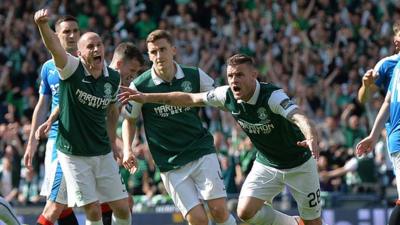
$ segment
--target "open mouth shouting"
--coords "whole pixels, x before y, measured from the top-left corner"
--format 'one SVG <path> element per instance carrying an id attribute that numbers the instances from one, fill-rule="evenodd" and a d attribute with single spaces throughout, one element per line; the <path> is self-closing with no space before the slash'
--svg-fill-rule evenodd
<path id="1" fill-rule="evenodd" d="M 102 57 L 100 56 L 94 56 L 93 59 L 93 63 L 96 64 L 100 64 L 102 61 Z"/>
<path id="2" fill-rule="evenodd" d="M 233 95 L 234 93 L 235 98 L 240 99 L 242 94 L 241 92 L 242 88 L 236 85 L 232 85 L 231 90 L 232 88 Z"/>
<path id="3" fill-rule="evenodd" d="M 232 89 L 234 92 L 240 92 L 241 88 L 237 86 L 233 86 Z"/>
<path id="4" fill-rule="evenodd" d="M 95 68 L 98 67 L 102 65 L 102 60 L 103 62 L 102 56 L 98 55 L 94 55 L 90 57 L 89 56 L 88 63 L 91 68 Z"/>

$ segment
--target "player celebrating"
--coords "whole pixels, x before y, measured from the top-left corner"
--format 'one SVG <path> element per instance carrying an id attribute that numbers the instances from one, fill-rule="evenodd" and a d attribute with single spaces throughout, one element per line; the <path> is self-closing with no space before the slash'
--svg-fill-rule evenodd
<path id="1" fill-rule="evenodd" d="M 58 225 L 78 225 L 78 222 L 71 208 L 67 208 L 67 196 L 65 179 L 59 163 L 55 146 L 58 128 L 58 124 L 54 123 L 51 128 L 46 146 L 45 165 L 45 173 L 44 180 L 40 194 L 47 197 L 46 205 L 38 219 L 37 224 L 44 225 L 54 224 L 58 218 Z M 59 96 L 58 90 L 59 86 L 59 75 L 53 60 L 48 60 L 43 66 L 41 70 L 41 83 L 39 91 L 40 95 L 32 117 L 31 131 L 24 156 L 24 161 L 25 165 L 28 169 L 32 169 L 32 159 L 36 151 L 38 142 L 34 137 L 34 135 L 39 125 L 44 121 L 48 111 L 50 102 L 52 112 L 58 106 Z M 80 36 L 77 20 L 71 16 L 59 17 L 55 24 L 55 32 L 64 50 L 73 55 L 77 55 L 77 42 Z"/>
<path id="2" fill-rule="evenodd" d="M 140 51 L 133 43 L 129 42 L 121 42 L 116 48 L 114 52 L 112 60 L 109 67 L 113 69 L 120 73 L 121 79 L 121 85 L 128 85 L 136 77 L 138 73 L 144 65 L 144 60 L 143 56 Z M 107 203 L 104 203 L 101 205 L 102 209 L 103 221 L 104 225 L 111 225 L 111 221 L 109 220 L 110 216 L 109 216 L 112 212 Z M 132 208 L 133 202 L 132 197 L 128 197 L 129 201 L 130 208 Z M 123 176 L 124 182 L 127 186 L 128 179 Z M 121 177 L 124 174 L 130 174 L 128 173 L 121 173 Z M 126 168 L 121 167 L 120 170 L 124 170 Z"/>
<path id="3" fill-rule="evenodd" d="M 199 106 L 208 105 L 224 109 L 230 112 L 252 141 L 258 151 L 256 160 L 241 189 L 237 211 L 240 218 L 249 224 L 260 225 L 276 225 L 280 224 L 291 225 L 303 224 L 310 225 L 321 225 L 321 212 L 319 178 L 315 161 L 311 156 L 312 154 L 316 159 L 319 155 L 316 130 L 309 119 L 304 115 L 282 90 L 271 84 L 265 83 L 259 83 L 256 79 L 258 73 L 251 58 L 245 55 L 237 54 L 228 59 L 227 75 L 229 86 L 222 86 L 208 92 L 194 94 L 180 92 L 164 93 L 143 93 L 124 87 L 120 87 L 124 92 L 119 95 L 120 101 L 124 103 L 135 101 L 145 105 L 151 103 L 161 103 L 179 106 Z M 271 206 L 274 197 L 282 191 L 286 184 L 296 200 L 301 219 L 297 217 L 293 217 L 274 210 Z"/>
<path id="4" fill-rule="evenodd" d="M 142 55 L 140 51 L 133 43 L 129 42 L 121 42 L 116 48 L 112 60 L 109 67 L 120 73 L 121 77 L 121 85 L 128 85 L 135 78 L 137 74 L 141 69 L 144 64 L 144 60 Z M 52 125 L 58 119 L 59 113 L 59 108 L 57 107 L 50 116 L 46 122 L 39 127 L 35 136 L 38 139 L 46 134 L 50 129 Z M 111 225 L 112 211 L 107 203 L 101 204 L 102 214 L 102 218 L 104 225 Z M 133 204 L 132 198 L 128 198 L 130 209 Z M 123 177 L 126 186 L 127 184 L 127 178 Z M 126 169 L 121 167 L 120 169 Z M 121 173 L 121 175 L 125 173 Z"/>
<path id="5" fill-rule="evenodd" d="M 192 225 L 208 225 L 208 219 L 206 212 L 199 199 L 205 200 L 208 205 L 211 214 L 217 224 L 230 225 L 237 223 L 227 209 L 226 202 L 226 193 L 223 181 L 220 177 L 221 173 L 211 134 L 204 128 L 198 114 L 198 109 L 192 108 L 173 107 L 169 105 L 149 104 L 141 104 L 132 102 L 122 109 L 127 117 L 123 123 L 124 158 L 134 157 L 131 148 L 135 130 L 135 122 L 142 111 L 145 131 L 150 151 L 160 171 L 164 186 L 183 215 Z M 132 88 L 148 92 L 168 92 L 181 90 L 196 93 L 212 89 L 213 80 L 200 69 L 180 65 L 173 61 L 176 53 L 171 34 L 164 30 L 156 30 L 149 34 L 146 40 L 149 56 L 153 64 L 152 68 L 142 74 L 130 84 Z M 125 167 L 132 168 L 136 163 L 125 159 Z"/>
<path id="6" fill-rule="evenodd" d="M 116 120 L 118 116 L 118 108 L 113 104 L 120 80 L 118 73 L 104 65 L 104 47 L 101 39 L 96 33 L 90 32 L 84 34 L 78 41 L 78 53 L 80 59 L 66 53 L 48 24 L 49 12 L 45 9 L 35 12 L 35 20 L 45 45 L 52 55 L 56 66 L 60 71 L 60 108 L 59 131 L 56 143 L 61 166 L 69 183 L 67 187 L 68 197 L 68 206 L 83 206 L 86 216 L 86 224 L 95 225 L 102 224 L 99 202 L 107 202 L 114 211 L 112 218 L 114 224 L 126 225 L 131 224 L 131 217 L 125 188 L 118 173 L 118 167 L 110 151 L 111 146 L 116 149 L 115 138 Z"/>

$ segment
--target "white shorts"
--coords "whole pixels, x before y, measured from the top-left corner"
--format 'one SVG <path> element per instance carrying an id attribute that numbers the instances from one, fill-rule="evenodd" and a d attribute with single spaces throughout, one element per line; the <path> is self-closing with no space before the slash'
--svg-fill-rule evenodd
<path id="1" fill-rule="evenodd" d="M 266 166 L 256 161 L 254 162 L 253 166 L 244 183 L 240 193 L 239 199 L 245 197 L 254 197 L 263 200 L 271 204 L 275 196 L 282 192 L 285 186 L 286 185 L 293 196 L 297 203 L 300 216 L 306 220 L 312 220 L 321 217 L 320 192 L 319 177 L 315 160 L 311 157 L 308 161 L 299 166 L 294 168 L 281 170 L 271 167 Z"/>
<path id="2" fill-rule="evenodd" d="M 165 188 L 184 217 L 186 217 L 187 213 L 194 207 L 201 203 L 200 199 L 203 200 L 210 200 L 225 197 L 227 196 L 225 187 L 218 159 L 215 153 L 212 153 L 204 156 L 197 160 L 191 162 L 178 169 L 161 173 L 161 177 L 163 181 Z"/>
<path id="3" fill-rule="evenodd" d="M 45 160 L 45 173 L 40 195 L 46 196 L 47 200 L 63 204 L 67 204 L 67 195 L 66 184 L 63 172 L 57 156 L 56 143 L 56 138 L 52 138 L 48 140 L 46 145 Z"/>
<path id="4" fill-rule="evenodd" d="M 396 152 L 392 154 L 391 153 L 390 157 L 393 164 L 393 167 L 395 175 L 396 180 L 396 184 L 398 195 L 398 200 L 400 197 L 400 152 Z"/>
<path id="5" fill-rule="evenodd" d="M 128 194 L 122 179 L 119 173 L 119 168 L 114 158 L 112 153 L 104 155 L 90 157 L 84 156 L 78 156 L 68 155 L 58 151 L 58 156 L 65 175 L 65 178 L 68 184 L 67 188 L 68 198 L 68 206 L 73 207 L 75 206 L 80 207 L 99 200 L 100 203 L 109 202 L 122 199 L 127 198 Z"/>

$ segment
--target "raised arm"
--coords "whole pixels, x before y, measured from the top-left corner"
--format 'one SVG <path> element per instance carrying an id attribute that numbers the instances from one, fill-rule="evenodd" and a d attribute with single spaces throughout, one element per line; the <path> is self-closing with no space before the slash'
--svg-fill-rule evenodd
<path id="1" fill-rule="evenodd" d="M 295 109 L 289 113 L 287 117 L 287 119 L 297 125 L 305 137 L 307 139 L 303 141 L 298 143 L 299 145 L 308 147 L 312 153 L 313 156 L 316 160 L 319 156 L 318 143 L 318 137 L 316 128 L 312 121 L 307 118 L 308 117 L 298 109 Z"/>
<path id="2" fill-rule="evenodd" d="M 375 78 L 374 79 L 373 69 L 369 69 L 364 75 L 362 79 L 362 85 L 359 90 L 358 93 L 357 99 L 360 103 L 365 104 L 365 103 L 373 93 L 375 93 L 378 89 L 374 82 Z"/>
<path id="3" fill-rule="evenodd" d="M 57 68 L 64 68 L 67 62 L 67 54 L 66 52 L 61 45 L 60 41 L 59 40 L 54 32 L 50 27 L 48 23 L 50 15 L 49 10 L 47 9 L 41 9 L 36 12 L 34 16 L 35 23 L 36 23 L 40 32 L 43 42 L 46 47 L 50 52 Z"/>
<path id="4" fill-rule="evenodd" d="M 119 101 L 123 104 L 125 104 L 129 101 L 133 101 L 141 103 L 155 103 L 171 105 L 176 106 L 204 106 L 204 97 L 205 93 L 189 93 L 181 92 L 159 93 L 142 93 L 138 91 L 131 89 L 127 87 L 121 86 L 120 89 L 122 91 L 118 96 Z"/>

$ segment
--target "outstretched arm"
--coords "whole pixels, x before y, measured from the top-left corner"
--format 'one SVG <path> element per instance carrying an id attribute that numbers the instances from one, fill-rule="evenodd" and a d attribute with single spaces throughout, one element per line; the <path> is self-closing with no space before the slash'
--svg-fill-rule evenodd
<path id="1" fill-rule="evenodd" d="M 203 97 L 205 93 L 189 93 L 181 92 L 159 93 L 142 93 L 138 91 L 131 89 L 128 87 L 121 86 L 120 89 L 122 91 L 118 96 L 119 101 L 123 104 L 125 104 L 129 101 L 133 101 L 141 103 L 155 103 L 171 105 L 178 106 L 204 106 Z"/>
<path id="2" fill-rule="evenodd" d="M 318 143 L 318 138 L 317 131 L 313 122 L 306 117 L 299 109 L 295 109 L 290 113 L 288 114 L 287 118 L 292 122 L 297 125 L 305 137 L 307 139 L 303 141 L 298 143 L 298 145 L 306 147 L 308 147 L 312 153 L 313 156 L 316 160 L 319 156 Z"/>
<path id="3" fill-rule="evenodd" d="M 57 68 L 64 68 L 67 62 L 67 54 L 66 52 L 61 45 L 60 41 L 59 40 L 54 32 L 50 27 L 48 23 L 50 17 L 50 13 L 48 9 L 41 9 L 36 12 L 34 16 L 34 20 L 37 25 L 41 35 L 43 42 L 46 47 L 50 52 L 54 60 L 55 64 Z"/>

